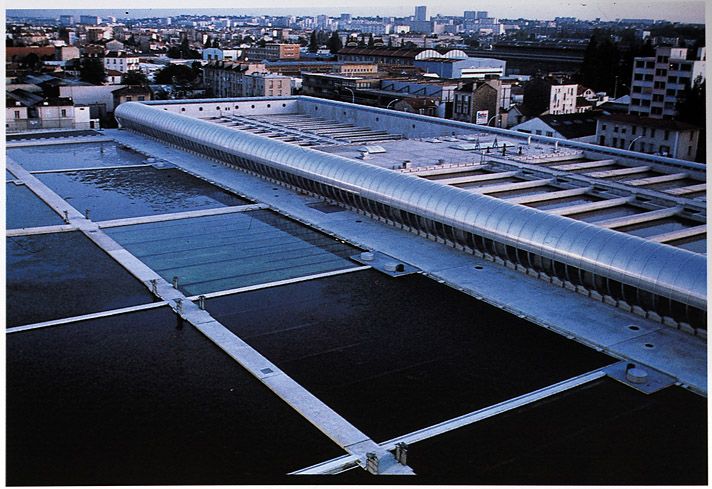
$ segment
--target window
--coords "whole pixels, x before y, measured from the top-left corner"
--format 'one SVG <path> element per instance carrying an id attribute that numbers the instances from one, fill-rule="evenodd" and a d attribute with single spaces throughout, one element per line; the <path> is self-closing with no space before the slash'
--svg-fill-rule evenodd
<path id="1" fill-rule="evenodd" d="M 678 77 L 673 76 L 669 76 L 668 78 L 668 82 L 671 83 L 677 83 L 678 81 Z"/>
<path id="2" fill-rule="evenodd" d="M 647 81 L 653 81 L 653 75 L 651 74 L 646 74 L 648 75 L 644 75 L 644 80 Z"/>
<path id="3" fill-rule="evenodd" d="M 643 127 L 642 130 L 642 136 L 646 136 L 647 130 L 647 128 Z"/>
<path id="4" fill-rule="evenodd" d="M 132 96 L 126 96 L 126 101 L 128 102 L 132 101 Z"/>
<path id="5" fill-rule="evenodd" d="M 632 93 L 641 93 L 642 91 L 642 87 L 638 86 L 634 86 L 632 91 L 634 92 Z"/>
<path id="6" fill-rule="evenodd" d="M 138 100 L 141 101 L 145 101 L 145 96 L 141 95 L 142 96 L 138 96 Z"/>
<path id="7" fill-rule="evenodd" d="M 667 76 L 667 69 L 656 69 L 655 71 L 655 75 L 658 76 Z"/>
<path id="8" fill-rule="evenodd" d="M 19 110 L 15 110 L 14 113 L 15 119 L 20 119 L 20 112 Z"/>
<path id="9" fill-rule="evenodd" d="M 670 135 L 670 131 L 666 129 L 664 132 L 664 140 L 668 140 Z"/>
<path id="10" fill-rule="evenodd" d="M 635 67 L 638 68 L 643 68 L 646 62 L 639 60 L 637 62 L 636 60 Z"/>
<path id="11" fill-rule="evenodd" d="M 650 61 L 646 62 L 646 68 L 654 68 L 655 64 L 653 61 Z"/>
<path id="12" fill-rule="evenodd" d="M 655 102 L 662 102 L 664 99 L 664 95 L 660 94 L 654 94 L 652 100 Z"/>
<path id="13" fill-rule="evenodd" d="M 651 138 L 654 138 L 655 136 L 655 132 L 656 132 L 654 128 L 651 128 L 650 135 Z"/>
<path id="14" fill-rule="evenodd" d="M 618 144 L 618 138 L 614 137 L 613 139 L 612 137 L 612 147 L 616 147 Z"/>
<path id="15" fill-rule="evenodd" d="M 550 137 L 554 137 L 552 136 L 554 135 L 552 131 L 547 131 L 546 134 L 546 136 Z"/>
<path id="16" fill-rule="evenodd" d="M 616 124 L 616 126 L 614 126 L 613 131 L 614 133 L 618 133 L 619 132 L 619 128 Z"/>
<path id="17" fill-rule="evenodd" d="M 674 89 L 670 89 L 666 90 L 666 96 L 675 96 L 676 92 Z"/>
<path id="18" fill-rule="evenodd" d="M 660 63 L 667 63 L 669 59 L 669 56 L 662 56 L 662 55 L 657 57 L 657 62 Z"/>
<path id="19" fill-rule="evenodd" d="M 601 127 L 604 132 L 607 129 L 607 125 L 606 124 L 602 124 L 602 126 Z"/>
<path id="20" fill-rule="evenodd" d="M 67 117 L 67 113 L 66 109 L 61 109 L 61 117 Z"/>
<path id="21" fill-rule="evenodd" d="M 599 138 L 599 145 L 605 145 L 605 137 L 604 135 L 600 135 Z"/>
<path id="22" fill-rule="evenodd" d="M 641 73 L 636 73 L 634 76 L 634 80 L 641 81 L 639 80 L 643 80 L 643 74 Z"/>
<path id="23" fill-rule="evenodd" d="M 652 107 L 651 110 L 651 114 L 656 115 L 661 115 L 662 113 L 662 108 L 660 107 Z"/>
<path id="24" fill-rule="evenodd" d="M 654 84 L 654 88 L 656 89 L 660 89 L 665 88 L 665 82 L 663 81 L 656 81 Z"/>
<path id="25" fill-rule="evenodd" d="M 669 68 L 672 70 L 678 70 L 679 68 L 679 64 L 677 63 L 671 63 Z"/>

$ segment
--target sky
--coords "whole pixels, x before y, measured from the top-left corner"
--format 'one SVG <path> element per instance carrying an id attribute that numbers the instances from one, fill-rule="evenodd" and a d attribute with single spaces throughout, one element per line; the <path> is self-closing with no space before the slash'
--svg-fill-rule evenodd
<path id="1" fill-rule="evenodd" d="M 232 14 L 316 15 L 320 14 L 337 15 L 342 12 L 360 15 L 404 16 L 413 14 L 415 5 L 427 5 L 428 16 L 437 14 L 450 15 L 462 15 L 464 10 L 488 10 L 491 16 L 506 18 L 551 19 L 557 16 L 568 16 L 586 19 L 614 20 L 618 18 L 645 18 L 698 23 L 705 23 L 705 0 L 590 0 L 568 1 L 542 0 L 511 0 L 494 2 L 490 0 L 426 0 L 407 2 L 400 0 L 291 0 L 288 7 L 274 8 L 256 8 L 254 0 L 234 0 L 229 3 L 231 12 L 213 2 L 197 2 L 193 0 L 152 0 L 150 9 L 146 9 L 146 2 L 134 0 L 71 0 L 67 1 L 35 0 L 30 4 L 27 0 L 7 0 L 6 9 L 17 9 L 32 5 L 32 16 L 48 13 L 50 17 L 58 15 L 56 10 L 45 12 L 36 9 L 95 10 L 99 8 L 112 10 L 104 14 L 120 17 L 136 17 L 177 15 L 181 13 L 205 13 L 209 15 Z M 7 11 L 8 15 L 13 15 L 14 11 Z"/>

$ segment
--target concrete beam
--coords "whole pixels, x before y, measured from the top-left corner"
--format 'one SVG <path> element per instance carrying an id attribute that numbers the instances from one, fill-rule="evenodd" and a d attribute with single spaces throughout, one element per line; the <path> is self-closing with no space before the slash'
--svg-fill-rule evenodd
<path id="1" fill-rule="evenodd" d="M 625 216 L 595 222 L 597 226 L 614 229 L 630 225 L 642 223 L 670 217 L 677 215 L 682 209 L 681 207 L 674 207 L 670 208 L 664 209 Z"/>
<path id="2" fill-rule="evenodd" d="M 553 178 L 546 179 L 541 179 L 497 185 L 495 185 L 477 188 L 470 188 L 465 190 L 484 194 L 488 194 L 532 188 L 543 186 L 553 183 L 555 179 Z"/>
<path id="3" fill-rule="evenodd" d="M 628 167 L 620 169 L 614 170 L 608 170 L 593 172 L 584 173 L 584 175 L 594 178 L 607 178 L 612 177 L 629 175 L 633 174 L 646 172 L 651 170 L 651 166 L 639 166 L 635 167 Z"/>
<path id="4" fill-rule="evenodd" d="M 436 180 L 440 183 L 451 185 L 469 183 L 487 181 L 513 177 L 521 173 L 518 170 L 516 171 L 496 172 L 479 175 L 446 178 Z M 423 176 L 419 172 L 418 176 Z M 478 166 L 482 168 L 483 164 Z M 471 169 L 466 170 L 471 172 Z"/>
<path id="5" fill-rule="evenodd" d="M 680 180 L 687 178 L 690 175 L 686 172 L 678 172 L 680 173 L 667 174 L 658 176 L 626 181 L 626 185 L 637 186 L 644 186 Z"/>
<path id="6" fill-rule="evenodd" d="M 661 243 L 666 243 L 677 240 L 706 234 L 706 225 L 697 226 L 661 234 L 648 237 L 649 240 Z"/>
<path id="7" fill-rule="evenodd" d="M 545 212 L 562 216 L 569 216 L 582 213 L 624 205 L 635 199 L 632 197 L 620 197 L 622 198 L 609 199 L 590 203 L 573 205 L 554 209 L 546 210 Z"/>
<path id="8" fill-rule="evenodd" d="M 553 200 L 586 194 L 591 191 L 593 187 L 582 187 L 577 188 L 551 192 L 545 192 L 538 194 L 517 197 L 507 198 L 506 200 L 511 203 L 524 204 Z"/>
<path id="9" fill-rule="evenodd" d="M 558 165 L 550 166 L 551 169 L 567 171 L 586 169 L 595 168 L 616 164 L 616 160 L 610 159 L 600 160 L 586 162 Z"/>
<path id="10" fill-rule="evenodd" d="M 673 195 L 679 196 L 683 196 L 687 194 L 699 192 L 706 190 L 706 183 L 697 184 L 684 187 L 680 187 L 672 189 L 667 189 L 663 192 Z"/>

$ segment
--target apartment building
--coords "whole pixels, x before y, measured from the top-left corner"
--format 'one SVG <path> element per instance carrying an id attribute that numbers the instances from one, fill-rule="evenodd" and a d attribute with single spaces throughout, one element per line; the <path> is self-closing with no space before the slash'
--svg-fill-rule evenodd
<path id="1" fill-rule="evenodd" d="M 213 96 L 221 98 L 228 97 L 261 96 L 286 96 L 291 94 L 291 78 L 283 75 L 268 73 L 263 63 L 248 63 L 212 62 L 204 66 L 204 83 L 207 91 Z"/>
<path id="2" fill-rule="evenodd" d="M 300 48 L 299 44 L 285 44 L 269 43 L 262 47 L 256 46 L 246 49 L 245 56 L 247 60 L 278 60 L 282 59 L 287 60 L 298 60 L 300 57 Z"/>
<path id="3" fill-rule="evenodd" d="M 124 52 L 108 51 L 104 57 L 104 66 L 105 70 L 113 70 L 125 74 L 131 71 L 136 71 L 140 69 L 139 62 L 139 57 Z"/>
<path id="4" fill-rule="evenodd" d="M 690 87 L 701 76 L 704 80 L 706 56 L 705 48 L 699 49 L 694 60 L 687 59 L 688 55 L 688 48 L 658 47 L 653 57 L 635 57 L 631 87 L 631 101 L 628 114 L 646 116 L 659 119 L 673 119 L 677 114 L 677 105 L 686 88 Z"/>
<path id="5" fill-rule="evenodd" d="M 696 159 L 700 131 L 696 126 L 672 120 L 664 120 L 647 117 L 641 117 L 629 114 L 610 114 L 599 118 L 596 129 L 596 142 L 600 145 L 652 154 L 657 154 L 692 161 Z"/>

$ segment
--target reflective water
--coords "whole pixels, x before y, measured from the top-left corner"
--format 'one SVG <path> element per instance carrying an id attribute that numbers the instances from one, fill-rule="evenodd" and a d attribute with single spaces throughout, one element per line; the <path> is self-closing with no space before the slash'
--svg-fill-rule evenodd
<path id="1" fill-rule="evenodd" d="M 358 253 L 355 249 L 300 224 L 281 217 L 269 211 L 254 211 L 105 229 L 109 235 L 168 281 L 178 276 L 180 289 L 190 295 L 229 289 L 348 268 L 356 265 L 346 257 Z"/>
<path id="2" fill-rule="evenodd" d="M 10 327 L 85 314 L 145 303 L 151 303 L 153 299 L 147 288 L 87 238 L 78 231 L 50 234 L 7 238 L 6 244 L 7 282 L 6 300 L 7 306 L 7 322 Z"/>
<path id="3" fill-rule="evenodd" d="M 11 335 L 7 337 L 6 437 L 7 479 L 8 485 L 120 485 L 235 484 L 288 482 L 285 473 L 344 454 L 336 445 L 189 324 L 179 327 L 174 312 L 162 308 Z"/>
<path id="4" fill-rule="evenodd" d="M 413 275 L 394 279 L 375 271 L 360 271 L 347 274 L 274 288 L 209 299 L 206 308 L 211 314 L 355 425 L 379 442 L 470 412 L 610 363 L 615 360 L 420 275 Z"/>
<path id="5" fill-rule="evenodd" d="M 23 185 L 16 185 L 13 183 L 6 183 L 6 225 L 7 229 L 13 229 L 31 227 L 36 227 L 63 224 L 63 219 L 29 189 Z"/>
<path id="6" fill-rule="evenodd" d="M 78 211 L 84 213 L 89 208 L 91 220 L 97 221 L 221 207 L 246 204 L 247 201 L 177 169 L 156 169 L 152 167 L 89 170 L 61 173 L 49 173 L 35 175 L 44 183 L 56 192 Z"/>
<path id="7" fill-rule="evenodd" d="M 93 167 L 98 167 L 141 164 L 145 162 L 146 157 L 134 151 L 111 142 L 90 143 L 51 145 L 10 148 L 6 153 L 28 171 Z"/>
<path id="8" fill-rule="evenodd" d="M 408 452 L 408 463 L 414 469 L 422 483 L 508 485 L 560 485 L 567 487 L 574 485 L 705 485 L 707 480 L 706 399 L 674 386 L 651 395 L 642 394 L 613 380 L 601 380 L 531 405 L 410 445 Z"/>

